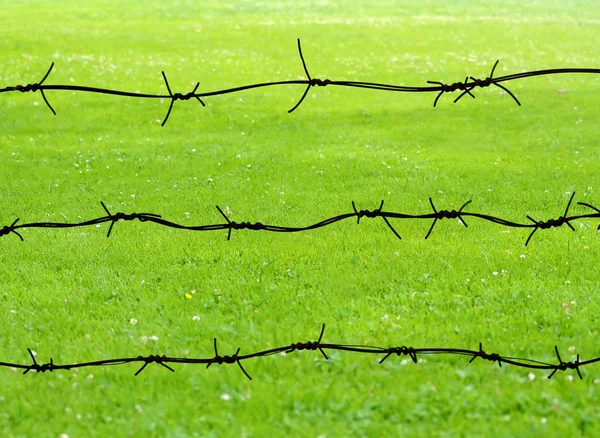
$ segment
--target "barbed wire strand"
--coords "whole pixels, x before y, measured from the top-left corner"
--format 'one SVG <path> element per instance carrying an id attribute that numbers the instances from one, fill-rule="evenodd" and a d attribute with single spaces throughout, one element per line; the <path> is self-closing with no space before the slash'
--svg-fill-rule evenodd
<path id="1" fill-rule="evenodd" d="M 55 116 L 56 112 L 49 102 L 44 91 L 72 91 L 120 96 L 144 99 L 170 99 L 167 113 L 160 126 L 165 126 L 176 100 L 186 101 L 195 98 L 202 106 L 206 106 L 202 98 L 240 92 L 252 89 L 286 85 L 300 85 L 306 87 L 299 101 L 287 113 L 292 113 L 299 107 L 312 87 L 336 86 L 398 92 L 433 92 L 438 93 L 433 103 L 434 108 L 443 94 L 463 91 L 453 102 L 457 103 L 466 93 L 474 99 L 473 89 L 478 88 L 484 88 L 493 85 L 501 89 L 510 95 L 517 105 L 521 106 L 521 102 L 508 88 L 500 83 L 538 76 L 579 73 L 594 74 L 600 74 L 600 69 L 592 68 L 559 68 L 530 71 L 502 76 L 494 78 L 494 73 L 499 61 L 495 62 L 488 77 L 483 80 L 470 76 L 466 76 L 464 81 L 450 84 L 440 81 L 426 81 L 433 86 L 408 86 L 369 82 L 322 79 L 311 77 L 301 48 L 300 39 L 297 39 L 297 48 L 307 80 L 285 80 L 256 83 L 206 92 L 197 92 L 201 82 L 197 82 L 193 90 L 185 94 L 172 92 L 164 71 L 161 72 L 168 92 L 168 95 L 124 91 L 90 86 L 50 84 L 44 84 L 54 66 L 54 61 L 41 81 L 32 84 L 11 86 L 0 88 L 0 93 L 13 92 L 33 92 L 40 91 L 45 103 Z"/>
<path id="2" fill-rule="evenodd" d="M 524 368 L 542 370 L 553 370 L 547 379 L 552 378 L 557 371 L 575 370 L 582 381 L 583 379 L 580 368 L 600 361 L 600 357 L 580 362 L 580 354 L 576 355 L 576 360 L 567 362 L 563 361 L 555 344 L 555 353 L 559 364 L 555 364 L 524 358 L 506 357 L 496 353 L 488 353 L 484 351 L 480 341 L 478 350 L 451 348 L 416 348 L 404 346 L 396 347 L 385 347 L 362 345 L 326 343 L 321 342 L 326 328 L 324 323 L 317 341 L 299 342 L 279 347 L 242 355 L 239 346 L 233 355 L 219 355 L 217 347 L 217 339 L 213 338 L 214 357 L 204 358 L 185 358 L 162 355 L 137 356 L 58 365 L 50 357 L 50 362 L 41 364 L 37 362 L 34 352 L 29 348 L 26 348 L 32 360 L 32 364 L 23 364 L 4 362 L 0 362 L 0 367 L 6 367 L 14 369 L 24 369 L 23 374 L 33 371 L 40 373 L 58 370 L 69 370 L 86 367 L 95 367 L 119 365 L 137 362 L 144 363 L 134 375 L 139 375 L 150 363 L 155 363 L 171 371 L 176 371 L 167 364 L 173 363 L 188 364 L 206 364 L 207 369 L 213 364 L 236 364 L 249 380 L 253 379 L 244 368 L 241 362 L 250 359 L 278 354 L 287 355 L 297 351 L 319 351 L 325 359 L 330 360 L 324 350 L 333 350 L 367 354 L 384 355 L 378 363 L 383 364 L 391 355 L 402 356 L 408 356 L 414 363 L 418 363 L 418 355 L 439 355 L 443 354 L 471 356 L 470 363 L 479 358 L 497 363 L 501 368 L 503 363 Z"/>
<path id="3" fill-rule="evenodd" d="M 70 228 L 92 226 L 110 222 L 107 234 L 109 238 L 116 222 L 138 220 L 142 222 L 151 222 L 171 228 L 195 231 L 210 231 L 227 230 L 227 241 L 231 238 L 232 230 L 245 230 L 280 232 L 302 232 L 325 227 L 346 219 L 356 217 L 358 225 L 361 218 L 382 218 L 388 227 L 399 240 L 400 236 L 388 219 L 434 220 L 424 238 L 429 238 L 437 222 L 443 219 L 459 219 L 464 226 L 468 227 L 464 217 L 471 217 L 513 228 L 533 228 L 525 243 L 526 247 L 538 229 L 547 229 L 560 227 L 565 224 L 575 231 L 571 223 L 578 220 L 595 218 L 600 220 L 600 210 L 588 203 L 578 202 L 577 204 L 592 209 L 595 213 L 567 216 L 575 195 L 573 191 L 563 215 L 557 218 L 544 221 L 538 221 L 529 216 L 525 216 L 533 223 L 520 223 L 487 214 L 464 211 L 465 207 L 470 204 L 471 200 L 464 203 L 459 210 L 437 210 L 431 197 L 429 201 L 434 213 L 416 214 L 411 214 L 383 211 L 384 200 L 376 210 L 358 210 L 352 200 L 353 212 L 338 215 L 307 226 L 299 227 L 293 227 L 265 224 L 261 222 L 240 222 L 232 221 L 219 206 L 215 206 L 224 219 L 225 223 L 206 225 L 184 225 L 163 219 L 161 215 L 150 213 L 121 213 L 111 214 L 104 202 L 100 202 L 107 216 L 76 223 L 40 222 L 18 224 L 19 218 L 15 219 L 11 224 L 0 229 L 0 237 L 12 233 L 16 235 L 24 242 L 23 236 L 16 230 L 27 228 Z"/>

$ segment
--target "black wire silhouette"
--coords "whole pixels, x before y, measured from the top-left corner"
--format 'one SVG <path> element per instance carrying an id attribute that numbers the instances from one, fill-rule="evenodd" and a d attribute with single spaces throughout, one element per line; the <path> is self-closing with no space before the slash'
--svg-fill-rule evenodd
<path id="1" fill-rule="evenodd" d="M 463 91 L 453 102 L 457 103 L 466 93 L 475 99 L 475 95 L 471 92 L 476 88 L 484 88 L 493 85 L 500 88 L 509 94 L 520 107 L 520 102 L 514 94 L 505 86 L 500 83 L 536 76 L 576 73 L 600 74 L 600 69 L 590 68 L 562 68 L 531 71 L 497 77 L 493 76 L 499 60 L 495 62 L 488 77 L 484 80 L 478 79 L 472 76 L 466 76 L 464 82 L 457 82 L 450 84 L 439 81 L 427 81 L 431 86 L 405 86 L 371 82 L 335 80 L 313 78 L 310 74 L 301 47 L 299 38 L 297 44 L 299 54 L 307 80 L 286 80 L 257 83 L 201 93 L 196 92 L 200 84 L 198 81 L 192 91 L 185 94 L 172 92 L 164 72 L 161 72 L 169 95 L 131 92 L 96 87 L 73 85 L 49 85 L 44 83 L 54 66 L 54 62 L 40 82 L 26 85 L 8 86 L 0 89 L 0 93 L 11 92 L 33 92 L 40 91 L 45 102 L 55 116 L 55 111 L 48 101 L 44 92 L 49 90 L 64 91 L 73 91 L 121 96 L 148 99 L 170 99 L 169 108 L 161 126 L 165 125 L 169 117 L 175 101 L 196 98 L 204 108 L 205 104 L 202 98 L 233 93 L 258 88 L 286 85 L 301 85 L 306 87 L 300 99 L 287 113 L 291 113 L 297 109 L 304 100 L 311 87 L 336 86 L 398 92 L 434 92 L 438 93 L 433 103 L 435 108 L 439 99 L 443 94 L 458 91 Z"/>
<path id="2" fill-rule="evenodd" d="M 15 230 L 26 228 L 69 228 L 91 226 L 110 222 L 107 237 L 111 234 L 114 224 L 120 220 L 131 221 L 136 219 L 142 222 L 151 222 L 172 228 L 195 231 L 208 231 L 227 230 L 227 241 L 231 238 L 232 230 L 245 230 L 280 232 L 302 232 L 325 227 L 346 219 L 356 217 L 359 224 L 362 217 L 373 218 L 381 217 L 397 238 L 401 239 L 400 235 L 391 224 L 389 219 L 433 220 L 425 239 L 429 238 L 438 220 L 447 219 L 460 219 L 463 225 L 468 227 L 464 217 L 472 217 L 514 228 L 533 228 L 525 243 L 526 247 L 537 230 L 559 227 L 565 224 L 575 231 L 571 222 L 583 219 L 600 218 L 600 210 L 590 204 L 581 202 L 577 204 L 593 209 L 594 213 L 570 216 L 567 215 L 575 195 L 574 191 L 569 200 L 564 214 L 557 219 L 552 219 L 545 221 L 537 221 L 529 216 L 526 217 L 533 223 L 520 223 L 481 213 L 476 213 L 464 211 L 465 207 L 470 204 L 471 200 L 464 203 L 459 210 L 437 210 L 431 197 L 429 201 L 434 213 L 412 214 L 382 211 L 384 203 L 383 199 L 378 209 L 372 210 L 358 210 L 352 200 L 353 212 L 338 215 L 307 226 L 299 227 L 292 227 L 264 224 L 260 222 L 239 222 L 231 221 L 219 206 L 215 206 L 226 222 L 219 224 L 188 226 L 163 219 L 161 215 L 150 213 L 134 213 L 128 214 L 120 212 L 113 215 L 101 200 L 101 204 L 106 213 L 105 216 L 77 223 L 44 222 L 17 224 L 20 219 L 15 219 L 11 225 L 0 228 L 0 237 L 11 233 L 15 234 L 24 242 L 22 235 Z"/>
<path id="3" fill-rule="evenodd" d="M 58 365 L 51 358 L 49 363 L 39 364 L 30 348 L 27 349 L 33 363 L 28 365 L 5 362 L 0 362 L 0 367 L 7 367 L 17 369 L 23 369 L 25 374 L 32 370 L 41 373 L 58 370 L 69 370 L 77 368 L 117 365 L 138 362 L 144 363 L 134 375 L 138 376 L 150 363 L 156 363 L 169 370 L 175 372 L 167 363 L 206 364 L 207 369 L 213 364 L 237 364 L 248 380 L 253 380 L 242 365 L 242 361 L 254 358 L 268 356 L 281 353 L 290 354 L 296 351 L 306 350 L 311 351 L 319 350 L 325 359 L 329 359 L 324 350 L 334 350 L 366 354 L 385 355 L 378 363 L 383 364 L 391 355 L 402 356 L 409 356 L 414 363 L 418 362 L 417 355 L 436 355 L 445 354 L 471 356 L 470 364 L 477 358 L 499 363 L 500 368 L 504 363 L 523 368 L 543 370 L 553 370 L 547 379 L 552 378 L 557 371 L 575 370 L 582 381 L 583 379 L 580 368 L 600 361 L 600 357 L 581 362 L 578 353 L 575 361 L 563 362 L 556 345 L 555 351 L 559 364 L 553 364 L 525 358 L 506 357 L 496 353 L 487 353 L 483 350 L 481 341 L 477 350 L 450 348 L 416 348 L 404 346 L 396 347 L 386 347 L 329 343 L 322 343 L 325 327 L 324 323 L 317 341 L 299 342 L 284 346 L 256 352 L 245 355 L 239 355 L 240 347 L 233 356 L 219 356 L 217 348 L 217 341 L 214 337 L 214 357 L 204 358 L 181 358 L 162 355 L 137 356 Z"/>

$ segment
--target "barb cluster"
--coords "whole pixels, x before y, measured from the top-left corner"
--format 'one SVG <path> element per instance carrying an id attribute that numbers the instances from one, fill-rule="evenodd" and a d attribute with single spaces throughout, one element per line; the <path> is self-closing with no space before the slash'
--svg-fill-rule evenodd
<path id="1" fill-rule="evenodd" d="M 196 93 L 200 85 L 198 81 L 192 91 L 185 94 L 172 92 L 164 72 L 161 72 L 169 95 L 141 93 L 87 86 L 71 85 L 50 85 L 44 83 L 54 66 L 53 62 L 45 76 L 37 83 L 0 88 L 0 93 L 11 92 L 40 92 L 48 108 L 56 115 L 55 111 L 48 101 L 44 92 L 49 90 L 60 91 L 74 91 L 101 94 L 108 94 L 126 97 L 150 99 L 166 99 L 170 101 L 168 111 L 160 126 L 165 125 L 169 117 L 175 101 L 196 99 L 204 108 L 205 104 L 202 98 L 239 92 L 251 89 L 285 85 L 300 85 L 306 87 L 298 102 L 287 113 L 292 113 L 304 100 L 309 90 L 313 87 L 333 86 L 359 88 L 384 91 L 403 92 L 433 92 L 438 93 L 433 104 L 434 108 L 442 94 L 463 91 L 453 102 L 457 103 L 466 93 L 474 99 L 473 89 L 478 88 L 484 88 L 493 85 L 500 88 L 509 94 L 520 107 L 521 104 L 515 95 L 501 83 L 535 76 L 571 73 L 583 73 L 600 74 L 600 69 L 588 68 L 562 68 L 531 71 L 498 77 L 494 77 L 494 73 L 499 61 L 495 62 L 489 76 L 483 80 L 470 76 L 466 76 L 464 82 L 457 82 L 450 84 L 440 81 L 427 81 L 431 86 L 405 86 L 389 84 L 368 82 L 336 80 L 313 78 L 310 74 L 302 52 L 299 38 L 298 41 L 298 51 L 307 80 L 287 80 L 256 83 L 207 92 Z"/>
<path id="2" fill-rule="evenodd" d="M 168 227 L 173 228 L 194 231 L 208 231 L 227 230 L 227 241 L 231 238 L 232 230 L 245 230 L 280 232 L 300 232 L 312 230 L 324 227 L 346 219 L 356 217 L 358 225 L 361 218 L 381 218 L 398 239 L 402 239 L 400 235 L 390 223 L 389 219 L 433 220 L 425 239 L 429 238 L 438 220 L 447 219 L 459 219 L 464 226 L 468 227 L 464 217 L 471 217 L 513 228 L 533 228 L 525 243 L 526 247 L 538 229 L 547 229 L 561 226 L 565 224 L 575 231 L 570 223 L 582 219 L 600 218 L 600 209 L 587 203 L 579 202 L 578 204 L 592 209 L 595 213 L 567 216 L 575 194 L 573 191 L 563 215 L 558 218 L 545 221 L 537 221 L 529 216 L 526 217 L 533 223 L 520 223 L 486 214 L 463 211 L 470 204 L 471 200 L 464 203 L 459 210 L 437 210 L 431 198 L 429 200 L 433 213 L 411 214 L 383 211 L 384 200 L 376 210 L 358 210 L 352 200 L 353 212 L 341 214 L 310 225 L 299 227 L 292 227 L 264 224 L 260 222 L 237 222 L 230 220 L 220 207 L 215 206 L 224 219 L 225 223 L 206 225 L 184 225 L 163 219 L 161 215 L 150 213 L 121 213 L 111 214 L 103 202 L 100 203 L 106 212 L 106 216 L 77 223 L 42 222 L 18 224 L 19 218 L 15 219 L 11 225 L 0 228 L 0 237 L 12 233 L 16 235 L 23 241 L 22 235 L 15 230 L 26 228 L 69 228 L 91 226 L 109 222 L 110 224 L 107 234 L 109 238 L 115 223 L 121 220 L 130 221 L 137 219 L 141 222 L 151 222 Z"/>
<path id="3" fill-rule="evenodd" d="M 213 364 L 221 365 L 237 364 L 246 377 L 253 380 L 244 368 L 241 362 L 249 359 L 277 354 L 290 354 L 296 351 L 319 351 L 326 360 L 329 360 L 324 350 L 333 350 L 367 354 L 384 355 L 379 362 L 380 365 L 392 355 L 401 356 L 408 356 L 414 363 L 418 363 L 417 355 L 427 355 L 446 354 L 471 356 L 470 364 L 477 358 L 499 363 L 500 368 L 504 363 L 524 368 L 543 370 L 553 370 L 547 379 L 552 378 L 557 371 L 576 370 L 579 378 L 583 380 L 580 367 L 600 361 L 600 357 L 581 362 L 578 353 L 576 361 L 563 362 L 556 345 L 555 351 L 559 364 L 553 364 L 525 358 L 506 357 L 496 353 L 487 353 L 483 350 L 481 341 L 477 350 L 450 348 L 416 348 L 404 346 L 396 347 L 383 347 L 364 345 L 355 345 L 328 343 L 322 343 L 325 327 L 324 323 L 317 341 L 300 342 L 243 355 L 239 354 L 240 348 L 231 356 L 220 356 L 217 349 L 217 339 L 214 337 L 214 356 L 206 358 L 182 358 L 160 355 L 138 356 L 59 365 L 54 363 L 52 357 L 49 363 L 43 364 L 38 363 L 31 349 L 27 349 L 32 360 L 32 364 L 19 364 L 4 362 L 0 362 L 0 367 L 10 367 L 16 369 L 23 369 L 25 374 L 32 370 L 43 373 L 47 371 L 62 370 L 69 370 L 77 368 L 116 365 L 138 362 L 144 363 L 136 372 L 135 376 L 141 373 L 149 364 L 156 363 L 169 370 L 175 372 L 167 363 L 205 364 L 207 369 Z"/>

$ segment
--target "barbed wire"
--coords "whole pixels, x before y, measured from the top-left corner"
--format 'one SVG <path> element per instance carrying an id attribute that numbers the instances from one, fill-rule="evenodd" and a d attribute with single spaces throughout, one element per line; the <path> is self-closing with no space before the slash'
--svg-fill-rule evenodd
<path id="1" fill-rule="evenodd" d="M 555 344 L 555 351 L 559 364 L 553 364 L 526 358 L 506 357 L 496 353 L 488 353 L 484 351 L 480 341 L 478 350 L 450 348 L 416 348 L 404 346 L 396 347 L 384 347 L 364 345 L 322 343 L 325 327 L 324 323 L 317 341 L 299 342 L 280 347 L 273 348 L 244 355 L 240 355 L 240 346 L 233 355 L 220 356 L 217 346 L 217 338 L 213 338 L 214 356 L 206 358 L 182 358 L 163 355 L 136 356 L 59 365 L 54 363 L 52 357 L 48 363 L 38 363 L 34 353 L 31 349 L 27 348 L 33 364 L 20 364 L 4 362 L 0 362 L 0 367 L 7 367 L 15 369 L 24 369 L 23 374 L 34 371 L 43 373 L 47 371 L 66 370 L 87 367 L 95 367 L 117 365 L 139 362 L 144 364 L 136 371 L 135 376 L 139 375 L 150 363 L 155 363 L 171 371 L 176 371 L 167 364 L 171 363 L 206 364 L 207 369 L 213 364 L 237 364 L 245 376 L 252 381 L 252 378 L 242 365 L 241 361 L 277 354 L 290 354 L 296 351 L 319 351 L 325 359 L 329 359 L 324 350 L 333 350 L 367 354 L 374 354 L 383 356 L 378 363 L 382 365 L 391 355 L 402 356 L 409 356 L 414 363 L 418 363 L 417 355 L 434 355 L 445 354 L 471 356 L 470 363 L 479 358 L 497 363 L 501 368 L 503 363 L 529 369 L 546 370 L 552 370 L 548 378 L 552 378 L 557 371 L 575 370 L 582 381 L 580 367 L 600 361 L 600 357 L 581 362 L 578 353 L 575 361 L 564 362 Z"/>
<path id="2" fill-rule="evenodd" d="M 569 210 L 575 195 L 573 191 L 566 207 L 564 214 L 556 219 L 550 219 L 546 221 L 539 221 L 527 215 L 531 223 L 520 223 L 486 214 L 463 211 L 470 204 L 471 200 L 464 203 L 459 210 L 437 210 L 431 197 L 429 200 L 433 213 L 411 214 L 383 211 L 384 200 L 376 210 L 358 210 L 352 200 L 353 212 L 338 215 L 307 226 L 299 227 L 292 227 L 264 224 L 260 222 L 240 222 L 232 221 L 219 206 L 215 206 L 224 219 L 226 223 L 193 226 L 180 224 L 163 219 L 161 215 L 150 213 L 121 213 L 111 214 L 104 202 L 100 202 L 106 213 L 106 216 L 76 223 L 41 222 L 18 224 L 19 218 L 15 219 L 11 225 L 0 228 L 0 237 L 13 233 L 23 241 L 25 240 L 17 230 L 27 228 L 72 228 L 98 225 L 110 222 L 107 237 L 111 235 L 115 223 L 121 220 L 127 221 L 138 220 L 142 222 L 151 222 L 172 228 L 195 231 L 210 231 L 227 230 L 227 241 L 231 238 L 232 230 L 243 230 L 264 231 L 288 233 L 308 231 L 324 227 L 346 219 L 356 217 L 358 225 L 362 217 L 373 218 L 381 218 L 397 238 L 401 239 L 400 235 L 391 224 L 389 219 L 433 220 L 425 239 L 429 238 L 438 220 L 447 219 L 458 219 L 464 226 L 468 227 L 465 217 L 472 217 L 514 228 L 528 228 L 532 229 L 525 243 L 526 247 L 538 229 L 547 229 L 560 227 L 565 224 L 575 231 L 570 223 L 581 219 L 600 218 L 600 210 L 589 203 L 581 202 L 576 203 L 591 209 L 596 213 L 568 216 Z"/>
<path id="3" fill-rule="evenodd" d="M 46 97 L 45 91 L 74 91 L 146 99 L 169 99 L 169 108 L 160 126 L 165 125 L 171 113 L 175 102 L 179 100 L 183 101 L 196 99 L 204 108 L 205 104 L 202 98 L 239 92 L 251 89 L 287 85 L 300 85 L 306 87 L 299 100 L 287 113 L 291 113 L 297 109 L 303 101 L 312 87 L 336 86 L 398 92 L 431 92 L 438 93 L 433 103 L 434 108 L 443 94 L 463 91 L 453 102 L 457 103 L 465 94 L 475 99 L 473 92 L 474 88 L 485 88 L 493 85 L 501 89 L 510 95 L 517 105 L 522 105 L 514 93 L 501 83 L 530 77 L 572 73 L 583 73 L 600 74 L 600 69 L 590 68 L 562 68 L 531 71 L 497 77 L 493 77 L 499 60 L 495 62 L 488 77 L 483 80 L 467 75 L 464 81 L 450 84 L 440 81 L 427 81 L 432 86 L 407 86 L 369 82 L 322 79 L 312 77 L 305 62 L 299 38 L 297 42 L 299 55 L 307 79 L 299 80 L 285 80 L 256 83 L 207 92 L 197 92 L 201 82 L 197 82 L 193 90 L 185 94 L 172 92 L 165 72 L 161 71 L 168 94 L 155 94 L 124 91 L 89 86 L 71 85 L 58 85 L 44 84 L 54 67 L 53 61 L 49 69 L 39 82 L 23 85 L 9 86 L 0 89 L 0 93 L 11 92 L 40 92 L 45 103 L 55 116 L 56 112 Z"/>

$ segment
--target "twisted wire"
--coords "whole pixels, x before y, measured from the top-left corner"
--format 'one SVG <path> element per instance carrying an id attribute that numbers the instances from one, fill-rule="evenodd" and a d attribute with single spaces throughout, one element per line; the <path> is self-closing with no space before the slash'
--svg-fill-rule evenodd
<path id="1" fill-rule="evenodd" d="M 39 373 L 52 372 L 56 370 L 68 370 L 87 367 L 97 367 L 135 363 L 143 363 L 141 367 L 133 375 L 137 376 L 149 365 L 155 363 L 171 371 L 176 371 L 167 364 L 205 364 L 207 369 L 212 365 L 229 365 L 236 364 L 248 379 L 253 379 L 240 362 L 254 358 L 282 354 L 287 355 L 300 351 L 319 351 L 325 360 L 329 359 L 324 350 L 380 355 L 384 356 L 377 363 L 382 364 L 392 356 L 408 356 L 416 365 L 419 355 L 439 355 L 444 354 L 470 356 L 469 364 L 477 358 L 498 363 L 501 368 L 503 363 L 523 368 L 542 370 L 552 370 L 547 379 L 551 379 L 558 371 L 575 370 L 582 381 L 583 379 L 580 368 L 600 361 L 600 356 L 586 361 L 581 361 L 578 353 L 575 361 L 563 361 L 555 344 L 555 353 L 558 360 L 558 364 L 549 363 L 531 359 L 503 356 L 497 353 L 488 353 L 484 351 L 480 341 L 478 350 L 439 347 L 431 348 L 426 347 L 420 348 L 405 346 L 381 347 L 377 346 L 328 343 L 322 342 L 325 329 L 324 323 L 317 341 L 298 342 L 283 346 L 255 352 L 244 355 L 239 354 L 241 348 L 237 348 L 235 354 L 222 356 L 218 353 L 216 337 L 213 342 L 214 356 L 202 358 L 186 358 L 163 355 L 135 356 L 66 364 L 56 364 L 51 357 L 50 362 L 39 364 L 31 349 L 27 349 L 33 363 L 27 364 L 0 362 L 0 367 L 24 370 L 23 374 L 33 371 Z"/>
<path id="2" fill-rule="evenodd" d="M 580 202 L 576 204 L 592 209 L 593 213 L 568 216 L 569 210 L 575 195 L 573 191 L 568 202 L 564 214 L 556 219 L 550 219 L 546 221 L 537 221 L 530 216 L 526 216 L 531 223 L 521 223 L 482 213 L 463 211 L 472 201 L 467 201 L 457 210 L 438 210 L 435 206 L 431 197 L 429 200 L 433 213 L 413 214 L 383 211 L 384 200 L 376 210 L 358 210 L 356 204 L 352 201 L 353 212 L 345 213 L 302 227 L 293 227 L 246 221 L 238 222 L 230 220 L 220 207 L 216 206 L 217 210 L 225 220 L 225 223 L 202 225 L 185 225 L 163 219 L 161 215 L 150 213 L 132 213 L 128 214 L 121 212 L 112 214 L 101 200 L 101 204 L 106 213 L 105 216 L 77 223 L 43 222 L 19 223 L 20 218 L 15 219 L 10 225 L 0 228 L 0 237 L 11 234 L 15 234 L 24 242 L 23 236 L 16 230 L 27 228 L 70 228 L 92 226 L 110 222 L 107 234 L 109 238 L 115 224 L 119 221 L 131 221 L 150 222 L 172 228 L 193 231 L 212 231 L 227 230 L 227 240 L 231 239 L 232 230 L 241 230 L 264 231 L 284 233 L 304 232 L 325 227 L 347 219 L 356 217 L 358 225 L 362 218 L 382 218 L 387 226 L 397 238 L 402 238 L 391 223 L 389 219 L 420 220 L 434 220 L 424 238 L 429 239 L 437 222 L 443 219 L 459 219 L 464 226 L 468 227 L 465 218 L 471 217 L 509 227 L 516 228 L 528 228 L 532 230 L 525 243 L 526 247 L 538 229 L 542 230 L 560 227 L 565 224 L 575 231 L 571 223 L 583 219 L 600 219 L 600 210 L 589 203 Z"/>
<path id="3" fill-rule="evenodd" d="M 141 93 L 90 86 L 55 84 L 44 84 L 54 66 L 54 62 L 39 82 L 25 85 L 7 86 L 0 89 L 0 93 L 13 92 L 40 92 L 48 108 L 56 115 L 56 112 L 49 102 L 44 91 L 71 91 L 119 96 L 143 99 L 169 99 L 169 105 L 166 115 L 161 124 L 163 128 L 169 118 L 175 102 L 179 100 L 183 101 L 195 99 L 204 107 L 206 106 L 202 98 L 228 94 L 259 88 L 287 85 L 299 85 L 305 87 L 304 91 L 299 100 L 287 113 L 292 113 L 301 105 L 311 88 L 316 87 L 334 86 L 396 92 L 423 93 L 437 93 L 433 103 L 434 108 L 443 94 L 452 93 L 459 90 L 463 92 L 454 100 L 455 104 L 465 95 L 476 98 L 472 91 L 476 88 L 485 88 L 493 85 L 503 90 L 510 95 L 517 105 L 521 106 L 521 103 L 514 93 L 501 83 L 532 77 L 549 75 L 583 73 L 588 74 L 600 74 L 600 69 L 592 68 L 558 68 L 530 71 L 497 77 L 493 77 L 499 60 L 495 62 L 488 77 L 483 80 L 467 75 L 463 82 L 448 83 L 440 81 L 426 81 L 432 86 L 408 86 L 371 82 L 340 80 L 320 79 L 311 76 L 301 48 L 300 39 L 297 39 L 297 46 L 300 59 L 307 79 L 297 80 L 286 80 L 262 82 L 205 92 L 197 92 L 200 82 L 188 93 L 172 92 L 165 73 L 161 71 L 167 90 L 168 94 Z"/>

